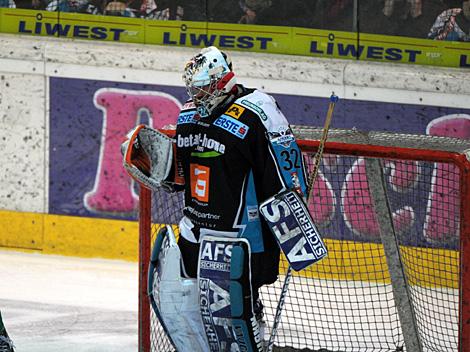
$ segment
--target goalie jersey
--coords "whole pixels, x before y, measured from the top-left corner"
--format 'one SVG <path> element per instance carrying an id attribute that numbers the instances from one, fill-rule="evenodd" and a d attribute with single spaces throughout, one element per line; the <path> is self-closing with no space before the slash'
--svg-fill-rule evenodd
<path id="1" fill-rule="evenodd" d="M 215 110 L 209 117 L 201 118 L 197 115 L 195 105 L 190 101 L 185 104 L 178 118 L 176 133 L 176 174 L 175 180 L 185 188 L 185 199 L 184 216 L 180 223 L 181 236 L 192 242 L 199 242 L 200 235 L 210 235 L 228 237 L 242 237 L 248 239 L 253 254 L 276 251 L 278 255 L 278 248 L 269 229 L 260 216 L 258 208 L 260 203 L 284 189 L 295 189 L 301 194 L 306 195 L 306 179 L 302 156 L 288 123 L 274 99 L 269 95 L 257 90 L 248 89 L 238 86 L 242 93 L 237 96 L 233 102 Z M 278 268 L 275 262 L 272 268 Z"/>

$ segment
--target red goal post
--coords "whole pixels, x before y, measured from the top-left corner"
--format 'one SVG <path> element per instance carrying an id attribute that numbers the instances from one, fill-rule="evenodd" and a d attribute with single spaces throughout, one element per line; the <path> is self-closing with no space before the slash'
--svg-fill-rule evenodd
<path id="1" fill-rule="evenodd" d="M 293 275 L 275 343 L 275 351 L 408 351 L 449 351 L 470 352 L 470 141 L 443 137 L 331 129 L 325 147 L 324 156 L 309 208 L 323 235 L 329 250 L 328 259 Z M 140 189 L 139 313 L 139 351 L 175 351 L 150 308 L 147 293 L 148 267 L 152 245 L 159 228 L 166 223 L 175 225 L 181 216 L 182 200 L 180 195 Z M 294 126 L 294 130 L 309 170 L 322 133 L 322 129 Z M 263 288 L 262 295 L 269 335 L 287 263 L 282 257 L 279 282 Z"/>

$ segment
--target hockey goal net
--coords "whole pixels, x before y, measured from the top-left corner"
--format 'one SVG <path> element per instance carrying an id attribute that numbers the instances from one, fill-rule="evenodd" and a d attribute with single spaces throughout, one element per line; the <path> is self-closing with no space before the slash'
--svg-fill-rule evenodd
<path id="1" fill-rule="evenodd" d="M 470 352 L 470 346 L 470 198 L 470 142 L 450 138 L 331 129 L 309 207 L 329 249 L 328 258 L 300 272 L 293 273 L 275 343 L 274 351 L 358 351 L 450 351 Z M 183 206 L 182 194 L 168 194 L 162 191 L 152 193 L 141 188 L 140 199 L 139 347 L 141 351 L 175 351 L 149 306 L 147 294 L 147 279 L 149 259 L 155 236 L 162 224 L 178 224 Z M 268 329 L 265 335 L 269 336 L 287 265 L 282 257 L 279 282 L 261 289 Z M 309 170 L 321 135 L 321 129 L 295 126 L 294 130 Z"/>

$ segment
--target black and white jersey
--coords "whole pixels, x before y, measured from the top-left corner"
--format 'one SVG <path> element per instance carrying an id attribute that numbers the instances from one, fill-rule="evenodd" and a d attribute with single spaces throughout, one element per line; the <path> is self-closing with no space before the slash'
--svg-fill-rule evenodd
<path id="1" fill-rule="evenodd" d="M 261 202 L 285 189 L 296 189 L 305 196 L 306 190 L 306 180 L 301 153 L 286 119 L 271 96 L 257 90 L 250 90 L 240 87 L 243 92 L 221 110 L 215 112 L 207 118 L 200 118 L 192 102 L 186 103 L 179 115 L 175 137 L 177 149 L 176 156 L 178 174 L 184 179 L 185 199 L 184 216 L 179 224 L 182 237 L 192 242 L 198 242 L 200 237 L 206 234 L 229 237 L 243 237 L 249 240 L 253 254 L 263 252 L 268 241 L 272 241 L 272 235 L 260 217 L 258 207 Z"/>

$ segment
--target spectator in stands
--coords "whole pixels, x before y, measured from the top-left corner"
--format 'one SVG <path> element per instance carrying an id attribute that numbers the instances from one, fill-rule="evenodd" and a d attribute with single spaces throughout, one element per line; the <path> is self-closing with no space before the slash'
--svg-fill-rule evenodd
<path id="1" fill-rule="evenodd" d="M 200 21 L 206 21 L 205 8 L 206 10 L 206 0 L 180 0 L 176 1 L 172 0 L 111 0 L 105 7 L 102 14 L 109 15 L 127 17 L 135 17 L 158 20 L 177 20 Z"/>
<path id="2" fill-rule="evenodd" d="M 164 20 L 182 20 L 184 15 L 184 7 L 180 5 L 174 1 L 165 1 L 147 0 L 143 0 L 141 8 L 142 17 L 147 19 Z"/>
<path id="3" fill-rule="evenodd" d="M 15 0 L 16 6 L 19 9 L 43 10 L 45 10 L 47 5 L 47 1 L 45 0 Z"/>
<path id="4" fill-rule="evenodd" d="M 291 0 L 287 2 L 283 0 L 240 0 L 240 6 L 244 13 L 238 22 L 244 24 L 274 25 L 279 26 L 289 26 L 312 27 L 313 17 L 308 5 L 303 0 Z"/>
<path id="5" fill-rule="evenodd" d="M 131 8 L 127 2 L 123 0 L 111 0 L 111 1 L 107 3 L 104 9 L 103 14 L 105 15 L 114 16 L 129 17 L 131 18 L 138 17 L 139 14 L 137 10 Z M 136 14 L 137 11 L 137 16 Z"/>
<path id="6" fill-rule="evenodd" d="M 403 13 L 401 14 L 401 18 L 406 19 L 410 14 L 412 18 L 416 18 L 422 15 L 422 0 L 406 0 L 406 1 Z M 383 11 L 383 13 L 386 17 L 390 17 L 393 15 L 396 2 L 396 0 L 385 0 Z"/>
<path id="7" fill-rule="evenodd" d="M 455 41 L 470 41 L 470 35 L 464 32 L 460 27 L 458 21 L 461 25 L 465 25 L 468 31 L 470 26 L 470 22 L 463 16 L 460 15 L 463 14 L 463 1 L 445 0 L 444 3 L 450 7 L 438 15 L 427 36 L 429 39 Z"/>
<path id="8" fill-rule="evenodd" d="M 47 4 L 46 0 L 0 0 L 0 7 L 12 7 L 10 6 L 2 6 L 1 4 L 2 2 L 7 3 L 9 2 L 14 5 L 14 7 L 21 9 L 30 9 L 41 10 L 45 10 Z"/>
<path id="9" fill-rule="evenodd" d="M 237 23 L 243 14 L 239 4 L 239 0 L 208 0 L 205 9 L 205 19 L 209 22 L 235 23 Z"/>
<path id="10" fill-rule="evenodd" d="M 352 26 L 353 9 L 351 5 L 353 5 L 353 0 L 316 0 L 316 2 L 312 2 L 310 10 L 313 16 L 313 19 L 311 27 L 324 29 L 337 30 L 350 31 Z M 348 16 L 350 20 L 347 20 Z"/>
<path id="11" fill-rule="evenodd" d="M 0 0 L 0 8 L 16 8 L 16 5 L 14 1 L 12 0 Z"/>
<path id="12" fill-rule="evenodd" d="M 86 13 L 90 13 L 86 10 L 88 9 L 89 1 L 87 0 L 52 0 L 47 3 L 45 10 L 54 12 L 55 11 L 63 12 Z"/>
<path id="13" fill-rule="evenodd" d="M 352 0 L 336 0 L 332 1 L 328 1 L 328 5 L 329 5 L 326 9 L 326 16 L 327 20 L 333 22 L 340 16 L 341 12 L 345 10 L 346 8 L 352 4 Z M 325 14 L 323 14 L 324 17 L 325 15 Z M 321 13 L 319 14 L 322 15 Z"/>
<path id="14" fill-rule="evenodd" d="M 240 0 L 240 6 L 244 14 L 240 19 L 238 23 L 247 24 L 256 24 L 259 20 L 259 14 L 261 14 L 272 6 L 272 0 Z"/>
<path id="15" fill-rule="evenodd" d="M 183 7 L 184 14 L 182 19 L 189 21 L 207 21 L 208 17 L 207 13 L 211 8 L 214 1 L 210 0 L 179 0 L 178 2 L 179 6 Z M 224 1 L 220 1 L 218 2 L 230 3 L 238 0 L 226 0 Z M 233 16 L 231 12 L 230 12 L 225 15 L 229 16 Z M 232 9 L 232 12 L 237 13 L 235 5 L 235 9 Z"/>
<path id="16" fill-rule="evenodd" d="M 466 0 L 468 1 L 464 1 L 462 5 L 463 13 L 466 19 L 470 21 L 470 0 Z"/>

